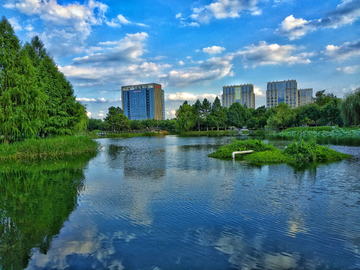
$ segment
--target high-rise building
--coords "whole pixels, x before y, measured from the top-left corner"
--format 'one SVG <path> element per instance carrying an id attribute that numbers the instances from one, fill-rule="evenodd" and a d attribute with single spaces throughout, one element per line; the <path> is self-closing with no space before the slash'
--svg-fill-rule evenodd
<path id="1" fill-rule="evenodd" d="M 121 91 L 122 89 L 122 107 L 126 116 L 131 120 L 142 120 L 146 119 L 165 120 L 165 111 L 164 92 L 160 84 L 152 83 L 147 84 L 122 86 Z"/>
<path id="2" fill-rule="evenodd" d="M 252 84 L 246 84 L 242 85 L 223 86 L 222 102 L 222 106 L 225 107 L 230 107 L 233 103 L 237 102 L 241 104 L 241 105 L 245 105 L 249 108 L 255 108 L 255 99 L 254 88 Z"/>
<path id="3" fill-rule="evenodd" d="M 297 84 L 296 80 L 289 80 L 285 81 L 267 82 L 266 100 L 267 108 L 270 108 L 275 106 L 279 104 L 280 103 L 284 103 L 289 105 L 293 108 L 297 107 L 298 105 L 298 99 Z"/>
<path id="4" fill-rule="evenodd" d="M 297 107 L 313 103 L 313 89 L 311 88 L 307 88 L 305 89 L 298 89 L 298 102 Z"/>

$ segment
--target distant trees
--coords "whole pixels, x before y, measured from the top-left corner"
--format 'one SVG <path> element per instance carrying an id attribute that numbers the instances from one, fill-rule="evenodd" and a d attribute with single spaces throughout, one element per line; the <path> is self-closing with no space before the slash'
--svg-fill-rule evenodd
<path id="1" fill-rule="evenodd" d="M 345 125 L 347 126 L 354 125 L 359 125 L 360 123 L 360 88 L 357 88 L 354 92 L 348 93 L 345 97 L 344 101 L 342 103 L 340 108 L 341 112 L 341 115 Z"/>
<path id="2" fill-rule="evenodd" d="M 42 42 L 38 37 L 34 37 L 31 41 L 31 43 L 27 43 L 22 47 L 11 26 L 4 16 L 0 23 L 0 132 L 4 137 L 4 143 L 8 143 L 10 138 L 14 140 L 24 137 L 72 134 L 86 129 L 88 120 L 85 107 L 76 101 L 72 86 L 58 69 L 55 63 L 46 51 Z"/>
<path id="3" fill-rule="evenodd" d="M 105 118 L 104 121 L 105 125 L 107 128 L 107 130 L 116 131 L 130 130 L 130 120 L 124 115 L 123 110 L 119 107 L 112 107 L 114 106 L 110 107 L 108 113 Z"/>
<path id="4" fill-rule="evenodd" d="M 289 127 L 291 122 L 295 120 L 296 114 L 294 110 L 288 105 L 284 103 L 280 103 L 274 108 L 275 112 L 267 121 L 268 126 L 280 129 L 280 130 Z"/>

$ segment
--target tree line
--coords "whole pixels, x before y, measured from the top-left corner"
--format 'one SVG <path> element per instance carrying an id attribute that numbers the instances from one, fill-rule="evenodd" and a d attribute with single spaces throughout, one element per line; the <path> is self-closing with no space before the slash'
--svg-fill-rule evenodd
<path id="1" fill-rule="evenodd" d="M 22 46 L 11 25 L 4 16 L 0 23 L 0 132 L 6 145 L 10 139 L 14 141 L 35 136 L 44 137 L 62 135 L 70 135 L 86 129 L 88 120 L 86 113 L 86 108 L 76 100 L 72 85 L 58 69 L 56 64 L 49 53 L 46 50 L 42 41 L 36 36 Z"/>

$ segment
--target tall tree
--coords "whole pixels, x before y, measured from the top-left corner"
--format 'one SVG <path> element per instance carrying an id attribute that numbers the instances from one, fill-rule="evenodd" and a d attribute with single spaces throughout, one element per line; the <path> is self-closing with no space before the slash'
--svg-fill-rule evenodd
<path id="1" fill-rule="evenodd" d="M 104 121 L 107 127 L 112 131 L 117 131 L 126 130 L 130 129 L 130 120 L 123 114 L 123 110 L 119 107 L 115 107 L 111 106 L 109 109 L 108 113 L 105 118 Z"/>
<path id="2" fill-rule="evenodd" d="M 336 98 L 336 97 L 333 93 L 325 94 L 325 90 L 320 90 L 322 91 L 317 91 L 315 94 L 315 103 L 319 105 L 319 107 L 323 107 L 324 106 L 332 100 Z"/>
<path id="3" fill-rule="evenodd" d="M 281 130 L 285 128 L 289 127 L 289 125 L 294 119 L 295 121 L 295 111 L 287 104 L 283 103 L 279 103 L 274 109 L 275 112 L 267 121 L 268 126 L 280 129 Z"/>
<path id="4" fill-rule="evenodd" d="M 335 98 L 321 108 L 320 113 L 322 119 L 324 124 L 337 125 L 342 126 L 343 122 L 341 116 L 340 108 L 341 106 L 342 100 L 338 98 Z"/>
<path id="5" fill-rule="evenodd" d="M 229 124 L 232 126 L 238 127 L 239 128 L 246 125 L 247 120 L 251 118 L 251 114 L 249 110 L 249 109 L 237 102 L 235 102 L 229 107 L 228 118 Z"/>
<path id="6" fill-rule="evenodd" d="M 181 107 L 176 111 L 176 115 L 177 119 L 176 125 L 177 129 L 181 132 L 185 132 L 188 131 L 193 128 L 196 122 L 196 114 L 194 108 L 191 106 L 185 101 Z"/>
<path id="7" fill-rule="evenodd" d="M 208 131 L 208 126 L 209 126 L 208 122 L 208 118 L 211 112 L 211 103 L 205 98 L 202 103 L 201 110 L 202 117 L 205 119 L 207 131 Z"/>
<path id="8" fill-rule="evenodd" d="M 211 109 L 211 113 L 214 117 L 216 122 L 217 128 L 218 132 L 219 130 L 220 124 L 225 121 L 226 117 L 225 113 L 221 105 L 221 103 L 218 97 L 216 97 L 214 101 Z"/>
<path id="9" fill-rule="evenodd" d="M 354 125 L 359 125 L 360 123 L 360 88 L 357 88 L 354 92 L 348 93 L 342 103 L 341 108 L 341 115 L 345 125 L 347 126 Z"/>
<path id="10" fill-rule="evenodd" d="M 200 121 L 202 113 L 201 114 L 202 105 L 199 99 L 197 99 L 194 105 L 193 104 L 197 118 L 198 128 L 199 132 L 200 130 Z"/>
<path id="11" fill-rule="evenodd" d="M 0 23 L 0 131 L 4 136 L 4 143 L 9 143 L 9 136 L 16 138 L 22 136 L 31 136 L 37 134 L 42 123 L 42 119 L 46 116 L 46 111 L 45 104 L 46 96 L 43 92 L 43 86 L 37 79 L 37 73 L 25 49 L 20 51 L 20 44 L 18 39 L 15 35 L 10 23 L 3 17 Z"/>

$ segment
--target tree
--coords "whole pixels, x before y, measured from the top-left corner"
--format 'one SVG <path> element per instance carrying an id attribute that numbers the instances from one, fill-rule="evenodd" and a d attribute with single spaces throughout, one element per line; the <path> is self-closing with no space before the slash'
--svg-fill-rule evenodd
<path id="1" fill-rule="evenodd" d="M 90 118 L 88 124 L 87 129 L 88 127 L 88 131 L 99 130 L 105 130 L 106 128 L 104 122 L 100 119 L 98 119 Z"/>
<path id="2" fill-rule="evenodd" d="M 25 49 L 20 50 L 20 44 L 18 39 L 15 35 L 10 23 L 3 17 L 0 23 L 0 102 L 0 131 L 4 136 L 4 143 L 9 143 L 9 135 L 13 138 L 32 136 L 38 133 L 43 120 L 46 116 L 45 102 L 47 97 L 43 92 L 43 86 L 37 79 L 37 73 Z"/>
<path id="3" fill-rule="evenodd" d="M 104 120 L 106 127 L 112 131 L 117 131 L 126 130 L 130 129 L 130 120 L 123 114 L 123 110 L 119 107 L 116 107 L 112 106 L 107 110 L 109 110 Z"/>
<path id="4" fill-rule="evenodd" d="M 177 129 L 181 132 L 185 132 L 188 131 L 194 127 L 196 120 L 196 114 L 194 108 L 191 106 L 185 101 L 181 107 L 176 111 L 176 115 L 177 119 L 176 125 Z"/>
<path id="5" fill-rule="evenodd" d="M 340 126 L 344 125 L 341 116 L 340 109 L 342 101 L 342 100 L 338 98 L 335 98 L 321 108 L 320 113 L 322 120 L 323 123 L 326 124 L 335 125 L 335 124 Z"/>
<path id="6" fill-rule="evenodd" d="M 315 94 L 316 98 L 315 99 L 315 103 L 318 104 L 319 107 L 322 107 L 328 103 L 332 100 L 336 98 L 336 96 L 331 93 L 329 94 L 325 94 L 325 90 L 320 90 L 322 91 L 317 91 Z"/>
<path id="7" fill-rule="evenodd" d="M 200 132 L 200 121 L 202 113 L 202 105 L 199 99 L 198 98 L 193 106 L 195 110 L 196 116 L 197 114 L 198 129 Z"/>
<path id="8" fill-rule="evenodd" d="M 216 122 L 217 128 L 218 132 L 220 124 L 226 120 L 226 116 L 224 111 L 221 105 L 221 103 L 218 97 L 216 97 L 213 104 L 211 108 L 211 113 L 214 117 Z"/>
<path id="9" fill-rule="evenodd" d="M 282 103 L 280 103 L 274 108 L 275 112 L 267 121 L 268 126 L 280 129 L 280 130 L 285 128 L 288 127 L 291 122 L 291 121 L 295 120 L 295 111 L 291 109 L 291 108 L 288 104 Z"/>
<path id="10" fill-rule="evenodd" d="M 228 117 L 229 125 L 238 127 L 239 128 L 246 125 L 247 120 L 251 118 L 251 114 L 249 110 L 244 106 L 237 102 L 234 102 L 229 108 Z"/>
<path id="11" fill-rule="evenodd" d="M 318 104 L 314 103 L 314 104 L 305 105 L 298 108 L 298 113 L 296 117 L 298 122 L 302 124 L 306 124 L 306 126 L 309 122 L 314 121 L 316 125 L 319 118 L 321 117 L 320 112 L 320 108 Z"/>
<path id="12" fill-rule="evenodd" d="M 208 122 L 208 118 L 211 112 L 211 103 L 205 98 L 203 101 L 201 108 L 201 114 L 202 116 L 205 120 L 206 125 L 207 129 L 208 132 L 208 126 L 209 126 Z"/>
<path id="13" fill-rule="evenodd" d="M 341 105 L 341 116 L 345 125 L 347 126 L 354 125 L 359 125 L 360 123 L 360 88 L 357 88 L 354 92 L 350 93 L 347 94 Z"/>

